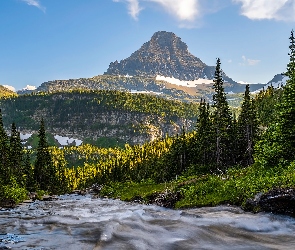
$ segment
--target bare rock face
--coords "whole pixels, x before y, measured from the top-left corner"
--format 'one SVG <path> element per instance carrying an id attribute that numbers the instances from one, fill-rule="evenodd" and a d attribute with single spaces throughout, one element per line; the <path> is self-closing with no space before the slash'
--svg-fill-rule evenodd
<path id="1" fill-rule="evenodd" d="M 119 62 L 117 61 L 111 63 L 106 73 L 104 74 L 113 75 L 128 75 L 137 76 L 154 77 L 159 75 L 176 78 L 182 80 L 194 80 L 200 78 L 206 78 L 213 79 L 215 67 L 208 66 L 188 51 L 188 46 L 181 39 L 171 32 L 159 31 L 152 36 L 151 40 L 143 44 L 141 48 L 133 53 L 130 57 Z"/>

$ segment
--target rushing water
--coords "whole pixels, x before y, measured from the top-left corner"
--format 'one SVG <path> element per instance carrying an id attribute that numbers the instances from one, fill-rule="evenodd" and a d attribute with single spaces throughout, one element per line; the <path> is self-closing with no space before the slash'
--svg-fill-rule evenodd
<path id="1" fill-rule="evenodd" d="M 223 206 L 212 208 L 203 208 L 184 210 L 174 210 L 138 204 L 126 203 L 117 200 L 101 199 L 93 199 L 89 196 L 64 195 L 58 201 L 46 202 L 38 201 L 30 204 L 24 205 L 12 210 L 0 210 L 0 242 L 2 238 L 4 243 L 0 243 L 0 250 L 9 247 L 13 249 L 65 249 L 69 250 L 96 249 L 162 249 L 267 249 L 295 249 L 295 219 L 288 217 L 269 214 L 257 214 L 245 213 L 240 208 Z"/>

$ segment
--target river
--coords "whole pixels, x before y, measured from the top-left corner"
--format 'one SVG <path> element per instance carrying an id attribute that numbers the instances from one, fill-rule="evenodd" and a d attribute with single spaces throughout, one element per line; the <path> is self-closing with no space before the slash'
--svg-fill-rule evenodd
<path id="1" fill-rule="evenodd" d="M 239 208 L 228 206 L 222 206 L 210 208 L 202 208 L 182 210 L 172 210 L 150 205 L 127 203 L 117 200 L 93 198 L 89 196 L 63 195 L 59 200 L 46 202 L 38 201 L 9 210 L 0 209 L 0 245 L 0 249 L 28 249 L 33 250 L 65 249 L 69 250 L 108 249 L 122 250 L 143 249 L 159 250 L 172 249 L 219 249 L 295 249 L 295 219 L 289 217 L 263 213 L 256 214 L 246 213 Z"/>

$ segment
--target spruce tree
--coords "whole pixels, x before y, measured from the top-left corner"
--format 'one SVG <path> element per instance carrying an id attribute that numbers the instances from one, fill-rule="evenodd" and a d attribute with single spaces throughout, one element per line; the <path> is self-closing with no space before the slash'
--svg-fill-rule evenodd
<path id="1" fill-rule="evenodd" d="M 212 124 L 210 118 L 209 104 L 207 104 L 204 99 L 204 101 L 201 100 L 199 108 L 199 113 L 197 122 L 196 127 L 196 141 L 194 151 L 195 155 L 194 156 L 194 160 L 193 164 L 197 164 L 203 166 L 210 166 L 212 163 L 212 143 L 213 145 L 212 136 Z"/>
<path id="2" fill-rule="evenodd" d="M 16 179 L 19 184 L 23 183 L 24 180 L 23 175 L 24 175 L 23 170 L 23 147 L 21 143 L 20 134 L 17 130 L 15 123 L 12 123 L 11 133 L 10 140 L 10 156 L 11 172 L 12 174 Z"/>
<path id="3" fill-rule="evenodd" d="M 2 119 L 2 113 L 0 108 L 0 179 L 2 176 L 3 183 L 8 184 L 10 181 L 11 175 L 11 171 L 9 157 L 9 142 L 8 137 L 4 128 L 3 122 Z"/>
<path id="4" fill-rule="evenodd" d="M 34 177 L 36 182 L 40 189 L 50 191 L 54 190 L 56 183 L 56 172 L 53 164 L 51 155 L 49 151 L 46 135 L 44 122 L 43 117 L 41 120 L 39 132 L 38 136 L 39 138 L 38 146 L 37 151 L 37 156 L 34 167 Z"/>
<path id="5" fill-rule="evenodd" d="M 226 97 L 223 85 L 224 83 L 222 75 L 221 64 L 219 57 L 217 60 L 213 87 L 215 91 L 213 98 L 213 110 L 212 119 L 214 132 L 215 142 L 215 154 L 216 170 L 221 171 L 225 169 L 229 166 L 233 164 L 232 149 L 233 132 L 232 129 L 232 117 Z"/>
<path id="6" fill-rule="evenodd" d="M 238 120 L 237 127 L 237 143 L 236 148 L 237 152 L 237 163 L 243 166 L 248 166 L 254 163 L 253 152 L 254 154 L 254 144 L 257 137 L 258 131 L 258 125 L 256 111 L 254 107 L 253 101 L 251 100 L 250 93 L 249 85 L 246 85 L 244 96 L 241 108 L 241 112 Z"/>
<path id="7" fill-rule="evenodd" d="M 292 29 L 290 39 L 289 53 L 290 59 L 287 65 L 287 70 L 285 74 L 288 78 L 282 94 L 281 101 L 277 106 L 279 112 L 278 117 L 267 129 L 262 138 L 257 145 L 255 149 L 256 152 L 254 160 L 267 167 L 271 167 L 276 166 L 281 164 L 285 165 L 290 163 L 291 161 L 295 159 L 295 43 L 294 32 Z"/>

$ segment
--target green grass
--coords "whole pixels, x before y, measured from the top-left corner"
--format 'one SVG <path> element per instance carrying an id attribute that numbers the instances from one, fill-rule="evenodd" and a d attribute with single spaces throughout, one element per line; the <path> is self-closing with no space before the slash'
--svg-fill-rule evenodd
<path id="1" fill-rule="evenodd" d="M 116 182 L 107 184 L 102 190 L 101 195 L 113 198 L 118 198 L 124 201 L 131 201 L 140 198 L 147 202 L 149 197 L 154 194 L 164 192 L 167 188 L 173 192 L 180 191 L 183 198 L 176 203 L 175 208 L 186 208 L 208 206 L 214 206 L 224 204 L 238 205 L 243 207 L 249 198 L 254 198 L 257 193 L 266 192 L 274 188 L 281 187 L 295 187 L 295 163 L 287 167 L 266 168 L 253 164 L 255 165 L 245 168 L 231 168 L 223 175 L 217 175 L 213 174 L 184 177 L 179 177 L 177 181 L 166 183 L 156 184 L 151 181 L 148 182 L 136 183 L 131 182 L 121 183 Z"/>
<path id="2" fill-rule="evenodd" d="M 173 184 L 172 183 L 168 184 L 168 185 L 164 183 L 160 184 L 155 184 L 155 183 L 151 181 L 147 181 L 147 182 L 138 183 L 130 182 L 120 183 L 116 182 L 114 183 L 110 183 L 107 185 L 105 185 L 101 191 L 100 195 L 102 196 L 106 196 L 112 198 L 118 198 L 123 201 L 132 201 L 132 200 L 140 198 L 144 200 L 144 201 L 148 201 L 148 197 L 156 193 L 160 193 L 165 191 L 168 188 L 173 188 Z"/>
<path id="3" fill-rule="evenodd" d="M 196 207 L 207 206 L 214 206 L 222 204 L 230 204 L 244 206 L 247 199 L 252 198 L 258 193 L 267 191 L 273 188 L 280 187 L 295 187 L 295 164 L 291 164 L 290 166 L 285 168 L 281 167 L 271 168 L 268 169 L 255 165 L 243 169 L 235 168 L 229 169 L 225 175 L 208 175 L 198 179 L 196 182 L 181 186 L 176 189 L 182 192 L 184 198 L 176 203 L 176 208 Z"/>

